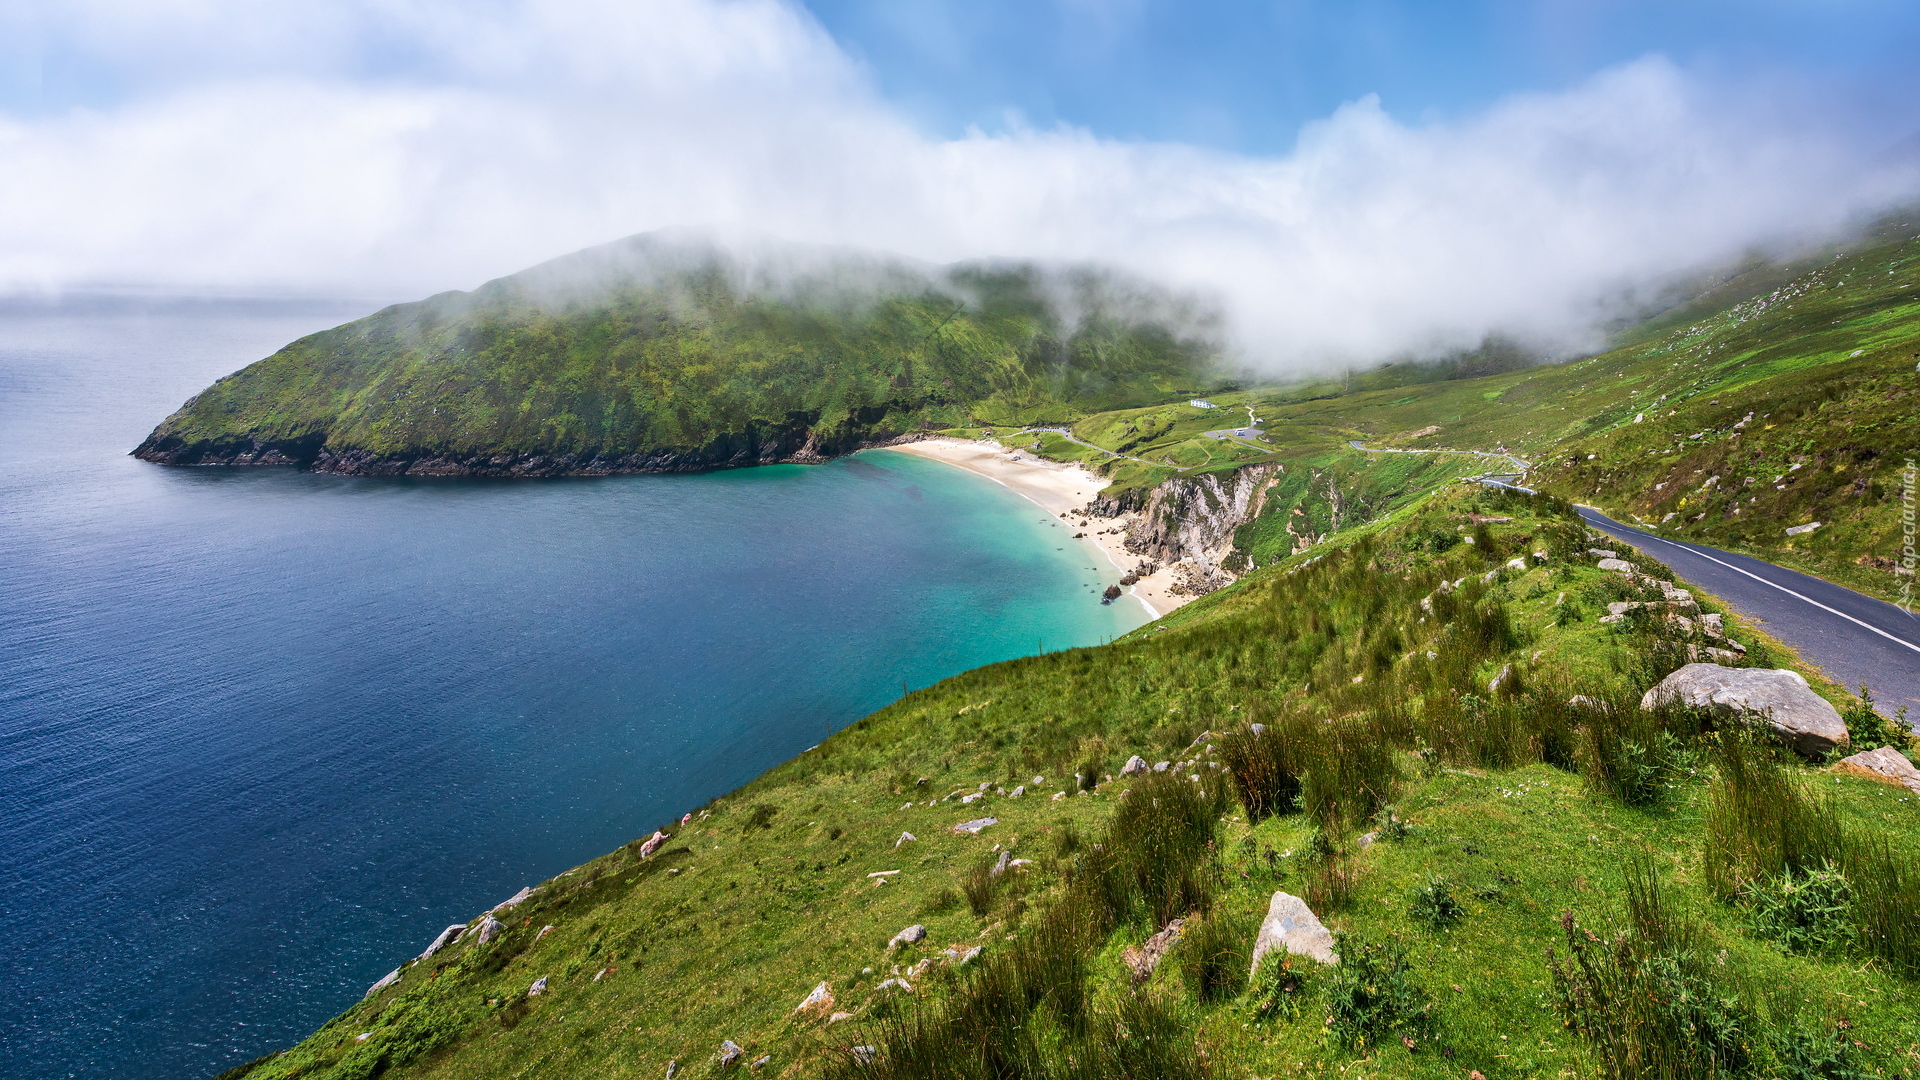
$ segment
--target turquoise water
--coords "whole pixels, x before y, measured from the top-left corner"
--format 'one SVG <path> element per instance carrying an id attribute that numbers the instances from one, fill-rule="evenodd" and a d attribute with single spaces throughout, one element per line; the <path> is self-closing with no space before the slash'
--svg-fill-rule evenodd
<path id="1" fill-rule="evenodd" d="M 154 422 L 200 386 L 291 338 L 358 313 L 325 305 L 94 305 L 0 311 L 0 923 L 10 929 L 0 968 L 14 1005 L 0 1015 L 0 1076 L 203 1077 L 301 1037 L 447 925 L 734 787 L 900 694 L 971 667 L 1036 651 L 1102 642 L 1145 620 L 1137 602 L 1097 602 L 1117 572 L 1030 503 L 974 474 L 903 454 L 875 451 L 816 467 L 783 466 L 692 476 L 517 482 L 341 479 L 282 470 L 167 470 L 124 456 Z"/>

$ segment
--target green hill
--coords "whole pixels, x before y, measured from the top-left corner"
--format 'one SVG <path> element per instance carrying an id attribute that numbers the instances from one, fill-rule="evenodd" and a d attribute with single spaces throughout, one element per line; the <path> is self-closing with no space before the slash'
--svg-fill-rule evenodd
<path id="1" fill-rule="evenodd" d="M 1902 580 L 1873 558 L 1900 529 L 1894 477 L 1919 436 L 1911 406 L 1920 341 L 1920 240 L 1892 224 L 1856 244 L 1800 261 L 1750 267 L 1593 356 L 1553 365 L 1459 363 L 1441 372 L 1380 370 L 1329 383 L 1215 391 L 1213 411 L 1152 395 L 1147 378 L 1128 402 L 1046 391 L 1079 442 L 1034 433 L 1038 451 L 1107 470 L 1113 509 L 1254 465 L 1268 466 L 1265 501 L 1232 532 L 1239 580 L 1112 644 L 991 665 L 912 694 L 661 832 L 552 879 L 436 955 L 416 962 L 298 1045 L 231 1072 L 248 1080 L 749 1075 L 840 1077 L 1894 1077 L 1920 1074 L 1920 878 L 1907 855 L 1920 840 L 1920 796 L 1795 759 L 1749 723 L 1639 703 L 1645 690 L 1690 658 L 1798 670 L 1845 714 L 1857 748 L 1913 743 L 1710 596 L 1695 596 L 1727 631 L 1607 606 L 1661 600 L 1674 583 L 1648 558 L 1634 577 L 1599 569 L 1590 534 L 1562 498 L 1506 496 L 1452 481 L 1490 466 L 1472 456 L 1370 454 L 1348 445 L 1507 450 L 1533 461 L 1545 488 L 1715 544 L 1744 547 L 1886 595 Z M 1250 965 L 1256 929 L 1277 890 L 1301 896 L 1335 933 L 1339 962 Z M 1033 416 L 998 387 L 965 409 L 915 414 L 964 433 Z M 1252 408 L 1264 438 L 1215 439 Z M 1810 513 L 1829 524 L 1811 534 L 1774 536 Z M 1133 755 L 1167 770 L 1123 775 Z"/>
<path id="2" fill-rule="evenodd" d="M 980 263 L 932 270 L 851 255 L 768 247 L 752 258 L 650 234 L 572 255 L 464 293 L 441 294 L 302 339 L 208 388 L 159 425 L 134 453 L 168 464 L 291 463 L 343 473 L 544 474 L 693 469 L 774 460 L 814 460 L 925 427 L 1071 420 L 1092 411 L 1156 400 L 1220 383 L 1210 313 L 1186 299 L 1093 269 Z"/>

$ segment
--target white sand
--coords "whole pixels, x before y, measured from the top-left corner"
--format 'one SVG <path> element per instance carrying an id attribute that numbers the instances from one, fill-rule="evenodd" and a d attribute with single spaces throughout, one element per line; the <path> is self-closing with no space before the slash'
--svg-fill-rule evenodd
<path id="1" fill-rule="evenodd" d="M 1089 506 L 1108 481 L 1080 465 L 1048 461 L 1024 450 L 1010 449 L 993 440 L 972 441 L 941 437 L 887 447 L 892 451 L 908 453 L 953 465 L 989 478 L 1033 502 L 1073 531 L 1087 533 L 1080 542 L 1092 544 L 1114 568 L 1116 579 L 1143 560 L 1123 547 L 1126 528 L 1137 515 L 1130 513 L 1114 518 L 1081 518 L 1069 517 Z M 1168 591 L 1173 582 L 1172 568 L 1165 568 L 1127 589 L 1156 619 L 1194 598 Z"/>

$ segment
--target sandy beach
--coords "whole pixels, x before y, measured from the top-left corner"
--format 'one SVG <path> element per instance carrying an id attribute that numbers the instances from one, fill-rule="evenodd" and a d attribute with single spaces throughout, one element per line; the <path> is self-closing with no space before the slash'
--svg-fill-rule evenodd
<path id="1" fill-rule="evenodd" d="M 1079 465 L 1049 461 L 1024 450 L 1011 449 L 994 440 L 973 441 L 941 437 L 890 446 L 885 449 L 933 459 L 983 475 L 1030 500 L 1077 533 L 1086 533 L 1077 541 L 1097 548 L 1113 568 L 1113 583 L 1144 560 L 1123 547 L 1126 530 L 1136 516 L 1131 513 L 1111 518 L 1082 518 L 1073 516 L 1090 505 L 1107 483 L 1106 479 Z M 1126 591 L 1157 619 L 1194 598 L 1169 591 L 1174 581 L 1173 568 L 1164 568 L 1152 576 L 1141 579 Z"/>

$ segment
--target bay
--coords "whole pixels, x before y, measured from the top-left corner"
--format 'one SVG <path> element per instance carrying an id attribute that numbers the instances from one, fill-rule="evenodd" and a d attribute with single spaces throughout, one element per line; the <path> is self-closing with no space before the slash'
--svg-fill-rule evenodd
<path id="1" fill-rule="evenodd" d="M 301 1038 L 448 924 L 630 839 L 783 761 L 903 692 L 986 662 L 1107 640 L 1145 621 L 1138 604 L 1097 602 L 1114 569 L 1025 500 L 986 480 L 935 462 L 877 450 L 820 466 L 779 466 L 704 474 L 549 481 L 418 481 L 325 477 L 285 470 L 174 470 L 132 460 L 125 452 L 188 394 L 292 338 L 364 312 L 350 304 L 81 299 L 0 307 L 0 922 L 10 933 L 0 970 L 14 1000 L 0 1016 L 0 1076 L 204 1077 Z"/>

